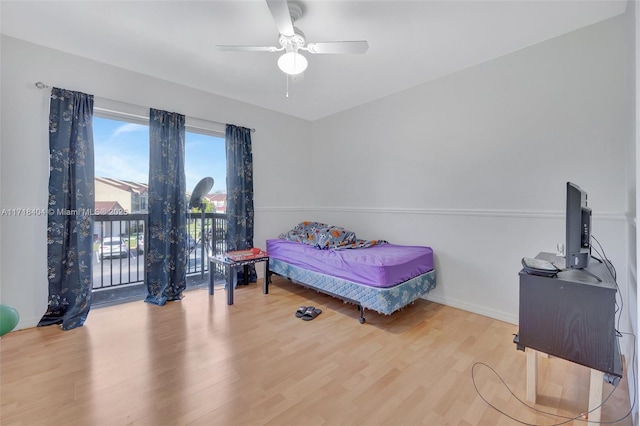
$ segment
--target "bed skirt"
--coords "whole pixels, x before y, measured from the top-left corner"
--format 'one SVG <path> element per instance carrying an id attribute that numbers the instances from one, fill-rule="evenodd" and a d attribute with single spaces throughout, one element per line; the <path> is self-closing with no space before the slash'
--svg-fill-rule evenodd
<path id="1" fill-rule="evenodd" d="M 436 276 L 435 269 L 415 277 L 392 287 L 384 288 L 371 287 L 298 267 L 277 259 L 269 258 L 269 271 L 286 278 L 296 283 L 342 299 L 355 304 L 361 309 L 365 308 L 389 315 L 425 295 L 436 286 Z"/>

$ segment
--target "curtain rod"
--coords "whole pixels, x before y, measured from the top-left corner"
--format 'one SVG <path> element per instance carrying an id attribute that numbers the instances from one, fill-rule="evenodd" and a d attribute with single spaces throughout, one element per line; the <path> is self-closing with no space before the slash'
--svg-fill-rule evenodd
<path id="1" fill-rule="evenodd" d="M 134 114 L 122 113 L 118 112 L 118 114 L 138 119 L 149 119 L 149 117 L 136 115 Z M 48 89 L 52 87 L 43 83 L 39 81 L 34 84 L 39 89 Z M 211 120 L 205 119 L 200 119 L 213 123 L 226 126 L 226 123 L 223 123 Z M 110 112 L 114 112 L 114 111 L 102 108 L 95 108 L 99 111 Z M 251 133 L 255 133 L 256 129 L 254 128 L 250 128 Z M 204 130 L 195 126 L 187 126 L 197 129 Z M 102 99 L 108 100 L 110 99 L 103 98 Z M 116 102 L 121 102 L 119 101 L 113 101 Z"/>

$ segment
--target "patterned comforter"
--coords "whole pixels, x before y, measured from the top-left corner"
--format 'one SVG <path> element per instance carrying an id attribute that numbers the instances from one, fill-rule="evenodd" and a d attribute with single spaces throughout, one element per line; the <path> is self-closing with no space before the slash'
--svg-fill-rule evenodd
<path id="1" fill-rule="evenodd" d="M 389 242 L 382 240 L 370 240 L 358 239 L 353 231 L 346 230 L 345 228 L 329 225 L 323 223 L 306 221 L 298 224 L 291 230 L 280 235 L 279 238 L 313 246 L 320 249 L 348 249 L 369 247 L 382 244 L 386 244 Z"/>

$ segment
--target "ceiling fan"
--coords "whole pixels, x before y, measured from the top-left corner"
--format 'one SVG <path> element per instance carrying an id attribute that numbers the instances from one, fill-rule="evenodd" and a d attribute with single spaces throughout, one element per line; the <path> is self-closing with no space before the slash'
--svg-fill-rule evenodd
<path id="1" fill-rule="evenodd" d="M 302 7 L 296 3 L 289 3 L 285 0 L 266 0 L 268 6 L 280 34 L 279 39 L 280 47 L 270 46 L 254 46 L 216 45 L 217 49 L 223 51 L 277 52 L 285 52 L 278 60 L 278 67 L 285 73 L 289 75 L 296 75 L 301 73 L 308 67 L 308 60 L 299 52 L 303 50 L 313 54 L 364 54 L 369 48 L 367 41 L 345 41 L 306 43 L 305 34 L 292 24 L 302 16 Z"/>

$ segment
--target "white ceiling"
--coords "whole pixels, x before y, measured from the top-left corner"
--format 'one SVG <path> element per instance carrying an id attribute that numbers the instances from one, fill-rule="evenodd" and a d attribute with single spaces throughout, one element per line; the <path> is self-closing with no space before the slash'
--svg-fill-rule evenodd
<path id="1" fill-rule="evenodd" d="M 370 48 L 365 55 L 311 55 L 303 52 L 310 63 L 301 81 L 289 82 L 289 98 L 285 97 L 286 77 L 277 67 L 278 53 L 252 52 L 223 52 L 215 49 L 215 44 L 261 45 L 278 46 L 278 32 L 265 1 L 24 1 L 1 0 L 1 33 L 31 42 L 309 120 L 315 120 L 463 69 L 617 15 L 625 11 L 626 0 L 593 1 L 542 0 L 400 1 L 296 1 L 303 6 L 303 16 L 295 23 L 305 34 L 308 42 L 351 40 L 368 40 Z"/>

